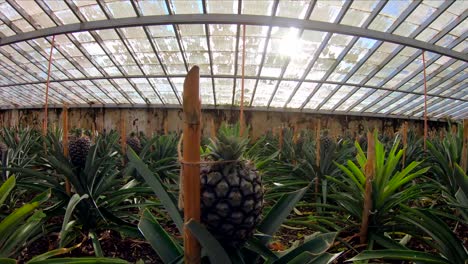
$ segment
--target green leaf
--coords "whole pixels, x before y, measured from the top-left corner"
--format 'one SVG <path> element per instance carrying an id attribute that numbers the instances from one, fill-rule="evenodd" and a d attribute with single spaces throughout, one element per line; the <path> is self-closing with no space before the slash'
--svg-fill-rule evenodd
<path id="1" fill-rule="evenodd" d="M 55 258 L 37 261 L 32 262 L 32 261 L 28 262 L 28 264 L 126 264 L 130 263 L 126 261 L 121 259 L 115 258 L 108 258 L 88 257 L 77 257 L 73 258 Z"/>
<path id="2" fill-rule="evenodd" d="M 414 261 L 421 261 L 425 263 L 451 264 L 449 261 L 441 257 L 427 253 L 418 251 L 410 250 L 399 250 L 391 249 L 389 250 L 366 250 L 349 260 L 347 261 L 355 261 L 376 259 L 399 260 L 404 260 L 413 262 Z"/>
<path id="3" fill-rule="evenodd" d="M 87 199 L 89 196 L 85 194 L 81 196 L 78 194 L 74 194 L 70 199 L 69 203 L 68 203 L 63 222 L 59 237 L 60 241 L 60 247 L 65 247 L 64 243 L 66 240 L 66 238 L 68 231 L 67 225 L 68 227 L 73 212 L 78 203 L 84 199 Z"/>
<path id="4" fill-rule="evenodd" d="M 204 226 L 195 221 L 196 220 L 190 219 L 186 225 L 192 235 L 195 236 L 205 251 L 210 260 L 211 263 L 217 263 L 228 264 L 232 263 L 228 255 L 224 249 L 221 245 L 210 233 Z"/>
<path id="5" fill-rule="evenodd" d="M 26 240 L 32 235 L 40 228 L 42 223 L 42 219 L 46 217 L 46 216 L 41 210 L 37 211 L 31 216 L 27 219 L 26 223 L 15 229 L 13 231 L 3 245 L 4 246 L 0 246 L 0 256 L 11 256 L 17 250 L 17 246 L 20 246 L 25 243 Z"/>
<path id="6" fill-rule="evenodd" d="M 281 225 L 288 216 L 297 203 L 304 195 L 309 187 L 306 187 L 299 190 L 289 193 L 284 194 L 272 208 L 268 213 L 260 224 L 258 228 L 259 231 L 267 235 L 272 236 L 279 229 Z M 266 245 L 270 239 L 270 237 L 266 236 L 260 239 L 261 242 Z"/>
<path id="7" fill-rule="evenodd" d="M 26 204 L 21 207 L 10 214 L 1 222 L 0 223 L 0 244 L 4 244 L 2 243 L 15 231 L 17 226 L 21 224 L 24 218 L 25 218 L 35 209 L 39 206 L 39 202 L 33 202 L 35 203 Z"/>
<path id="8" fill-rule="evenodd" d="M 175 259 L 183 253 L 180 247 L 161 226 L 153 215 L 149 211 L 148 209 L 145 209 L 138 225 L 140 231 L 153 248 L 163 261 L 165 263 L 170 263 Z"/>
<path id="9" fill-rule="evenodd" d="M 54 257 L 60 255 L 66 254 L 77 248 L 81 246 L 81 243 L 74 245 L 73 247 L 65 248 L 54 249 L 34 257 L 27 263 L 37 263 L 35 262 L 46 260 L 52 257 Z"/>
<path id="10" fill-rule="evenodd" d="M 131 148 L 127 148 L 127 155 L 130 161 L 135 168 L 138 172 L 145 180 L 147 184 L 151 187 L 153 191 L 158 197 L 179 230 L 180 233 L 183 234 L 183 221 L 177 206 L 169 195 L 161 182 L 148 168 Z"/>
<path id="11" fill-rule="evenodd" d="M 415 209 L 407 207 L 405 208 L 407 212 L 400 218 L 410 223 L 427 233 L 432 239 L 428 243 L 439 250 L 441 254 L 450 260 L 456 263 L 462 263 L 468 258 L 468 254 L 461 240 L 457 238 L 450 228 L 448 227 L 446 223 L 433 214 L 432 214 L 427 210 Z"/>
<path id="12" fill-rule="evenodd" d="M 337 233 L 333 232 L 331 233 L 319 234 L 303 244 L 293 249 L 274 263 L 280 264 L 284 264 L 288 263 L 298 256 L 304 252 L 308 252 L 315 256 L 325 253 L 329 249 L 333 242 L 335 238 Z"/>
<path id="13" fill-rule="evenodd" d="M 2 205 L 8 195 L 15 186 L 16 184 L 16 179 L 13 175 L 12 177 L 9 177 L 0 187 L 0 205 Z"/>
<path id="14" fill-rule="evenodd" d="M 90 239 L 91 237 L 92 242 L 96 257 L 104 257 L 104 255 L 98 238 L 96 233 L 94 231 L 90 231 L 89 234 Z"/>
<path id="15" fill-rule="evenodd" d="M 0 258 L 0 263 L 5 264 L 16 264 L 16 260 L 15 259 L 7 258 Z"/>
<path id="16" fill-rule="evenodd" d="M 463 192 L 467 198 L 468 196 L 468 176 L 464 171 L 459 165 L 455 163 L 456 171 L 454 174 L 454 177 L 457 184 Z"/>

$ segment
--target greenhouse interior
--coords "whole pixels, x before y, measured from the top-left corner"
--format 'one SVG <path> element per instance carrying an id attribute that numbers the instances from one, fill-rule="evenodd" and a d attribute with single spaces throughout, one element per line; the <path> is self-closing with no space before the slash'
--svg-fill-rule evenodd
<path id="1" fill-rule="evenodd" d="M 30 263 L 158 263 L 221 264 L 416 263 L 468 264 L 468 1 L 438 0 L 15 0 L 0 0 L 0 260 L 1 264 Z"/>

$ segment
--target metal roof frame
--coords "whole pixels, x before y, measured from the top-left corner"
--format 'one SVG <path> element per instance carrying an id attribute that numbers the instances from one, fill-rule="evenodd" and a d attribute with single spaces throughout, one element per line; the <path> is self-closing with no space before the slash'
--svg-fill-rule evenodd
<path id="1" fill-rule="evenodd" d="M 256 71 L 251 70 L 244 78 L 249 81 L 248 88 L 250 97 L 247 108 L 253 111 L 276 111 L 384 117 L 412 118 L 419 119 L 422 115 L 421 99 L 424 94 L 421 89 L 424 82 L 421 78 L 424 69 L 419 59 L 423 50 L 430 53 L 426 62 L 429 105 L 429 117 L 436 119 L 440 117 L 463 118 L 468 116 L 464 107 L 468 101 L 468 55 L 465 46 L 468 30 L 460 27 L 468 18 L 468 4 L 450 1 L 434 3 L 419 0 L 400 5 L 388 1 L 376 0 L 366 7 L 357 1 L 348 1 L 337 3 L 315 0 L 306 2 L 301 14 L 288 13 L 288 0 L 264 0 L 247 4 L 243 1 L 226 0 L 227 13 L 211 13 L 223 4 L 202 0 L 187 0 L 188 6 L 171 0 L 158 1 L 161 15 L 148 15 L 147 10 L 140 2 L 126 0 L 114 6 L 104 1 L 81 3 L 65 0 L 59 9 L 53 7 L 45 0 L 33 2 L 51 19 L 45 27 L 19 2 L 7 0 L 0 5 L 7 5 L 18 14 L 0 12 L 0 24 L 11 31 L 6 35 L 0 31 L 0 73 L 7 78 L 0 80 L 0 93 L 10 95 L 0 99 L 0 108 L 28 108 L 41 105 L 39 99 L 26 94 L 22 90 L 31 91 L 33 95 L 42 93 L 47 69 L 42 61 L 47 61 L 52 35 L 63 35 L 60 39 L 76 49 L 72 54 L 58 46 L 54 51 L 60 58 L 52 63 L 53 71 L 50 81 L 50 104 L 58 106 L 62 103 L 78 107 L 116 107 L 135 106 L 170 108 L 181 106 L 179 85 L 185 76 L 182 69 L 194 64 L 190 46 L 190 32 L 180 31 L 181 25 L 201 25 L 204 30 L 200 36 L 205 39 L 206 45 L 200 59 L 207 70 L 201 74 L 205 84 L 210 83 L 210 102 L 203 107 L 222 109 L 238 109 L 238 96 L 239 63 L 241 56 L 241 25 L 266 27 L 264 32 L 249 38 L 264 40 L 255 58 L 258 62 Z M 302 66 L 292 65 L 292 56 L 273 63 L 265 60 L 278 51 L 270 50 L 272 35 L 272 28 L 297 28 L 296 38 L 302 41 L 310 41 L 304 32 L 324 32 L 320 41 L 314 40 L 318 47 Z M 211 25 L 236 25 L 224 28 L 235 42 L 235 48 L 228 47 L 229 56 L 234 56 L 233 72 L 218 74 L 215 67 L 221 60 L 212 52 L 219 51 L 219 37 L 214 41 Z M 154 29 L 168 29 L 172 46 L 161 50 L 161 39 Z M 82 12 L 82 7 L 92 5 L 102 20 L 90 21 L 89 14 Z M 260 80 L 271 82 L 268 94 L 257 95 Z M 353 9 L 364 14 L 359 23 L 348 24 Z M 63 7 L 74 18 L 65 21 L 56 11 Z M 126 29 L 137 26 L 142 32 L 132 39 Z M 327 58 L 327 51 L 339 42 L 339 53 Z M 232 80 L 232 98 L 220 95 Z M 325 20 L 316 14 L 325 7 L 332 8 Z M 389 17 L 391 23 L 375 31 L 376 24 Z M 109 37 L 103 30 L 111 30 L 110 40 L 118 46 L 118 51 L 108 43 Z M 350 61 L 347 54 L 362 51 L 358 58 Z M 144 64 L 145 60 L 161 68 L 153 71 Z M 144 37 L 144 50 L 134 43 Z M 115 14 L 115 6 L 130 8 Z M 336 39 L 335 35 L 353 36 L 344 40 Z M 97 53 L 92 50 L 94 44 L 102 50 Z M 402 37 L 401 29 L 412 30 Z M 323 84 L 333 86 L 332 90 L 325 90 Z M 219 79 L 230 81 L 216 86 Z M 415 39 L 424 33 L 424 41 Z M 278 72 L 278 76 L 271 76 L 270 71 Z M 312 73 L 315 69 L 321 72 L 318 76 Z M 150 59 L 144 59 L 150 50 Z M 265 3 L 270 11 L 265 13 Z M 376 54 L 386 55 L 377 59 Z M 25 24 L 29 31 L 22 30 Z M 88 32 L 86 38 L 81 32 Z M 297 74 L 290 73 L 297 68 Z M 226 106 L 226 99 L 232 104 Z M 341 23 L 346 16 L 347 22 Z M 114 56 L 115 50 L 120 57 Z"/>

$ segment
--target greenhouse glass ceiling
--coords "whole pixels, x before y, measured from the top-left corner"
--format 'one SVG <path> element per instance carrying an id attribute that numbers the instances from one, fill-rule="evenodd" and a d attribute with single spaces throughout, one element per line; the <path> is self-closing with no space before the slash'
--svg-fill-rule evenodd
<path id="1" fill-rule="evenodd" d="M 468 1 L 375 1 L 223 0 L 140 0 L 129 1 L 39 0 L 35 1 L 0 0 L 0 107 L 4 109 L 42 107 L 44 103 L 50 49 L 54 40 L 50 78 L 49 102 L 52 108 L 66 104 L 70 107 L 181 107 L 181 94 L 185 74 L 194 65 L 200 66 L 202 103 L 204 108 L 235 109 L 240 103 L 242 68 L 245 75 L 245 108 L 258 110 L 304 112 L 386 117 L 421 118 L 424 114 L 424 80 L 423 49 L 425 58 L 428 118 L 435 119 L 448 117 L 455 119 L 468 118 L 467 55 Z M 245 29 L 245 66 L 242 65 L 244 25 Z"/>

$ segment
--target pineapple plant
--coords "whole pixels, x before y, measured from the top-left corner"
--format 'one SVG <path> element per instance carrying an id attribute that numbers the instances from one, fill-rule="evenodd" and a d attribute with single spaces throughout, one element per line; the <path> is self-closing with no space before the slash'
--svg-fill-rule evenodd
<path id="1" fill-rule="evenodd" d="M 242 157 L 248 143 L 248 139 L 238 136 L 225 126 L 220 131 L 217 138 L 210 142 L 208 156 L 215 162 L 201 167 L 200 175 L 201 179 L 201 214 L 202 222 L 206 225 L 208 230 L 223 244 L 228 246 L 237 247 L 243 244 L 247 239 L 253 235 L 256 225 L 259 223 L 263 206 L 263 198 L 264 194 L 261 177 L 251 162 Z"/>
<path id="2" fill-rule="evenodd" d="M 129 135 L 131 136 L 127 138 L 126 142 L 128 146 L 132 148 L 135 152 L 135 153 L 140 154 L 140 153 L 142 149 L 142 145 L 140 140 L 136 134 L 136 133 L 133 132 Z"/>
<path id="3" fill-rule="evenodd" d="M 332 139 L 328 136 L 328 132 L 323 132 L 323 134 L 320 138 L 321 150 L 325 152 L 329 152 L 327 151 L 330 150 L 333 143 Z"/>
<path id="4" fill-rule="evenodd" d="M 72 164 L 77 167 L 80 168 L 84 168 L 86 163 L 86 158 L 90 149 L 91 143 L 91 142 L 90 138 L 82 133 L 82 131 L 78 130 L 77 132 L 78 136 L 72 137 L 69 142 L 69 156 Z"/>

